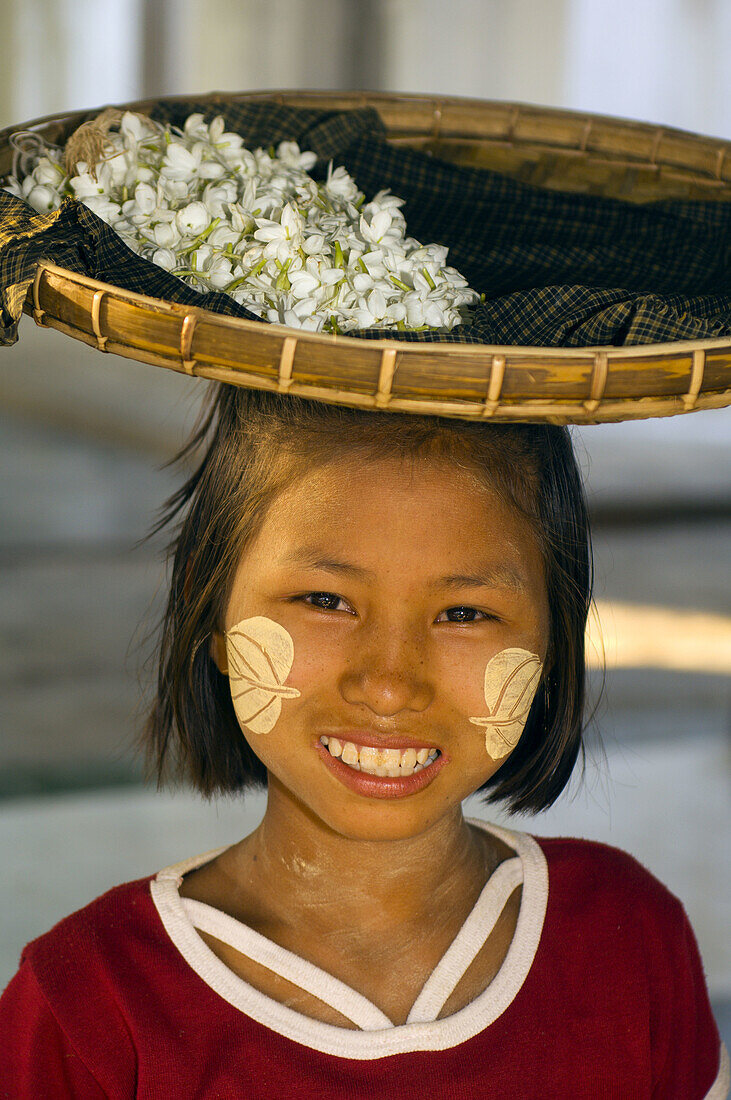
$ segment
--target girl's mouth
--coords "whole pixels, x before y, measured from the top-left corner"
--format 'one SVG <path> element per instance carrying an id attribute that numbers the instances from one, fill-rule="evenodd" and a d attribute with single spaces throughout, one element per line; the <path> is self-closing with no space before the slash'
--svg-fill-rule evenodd
<path id="1" fill-rule="evenodd" d="M 319 741 L 328 748 L 331 756 L 339 759 L 353 769 L 375 775 L 396 778 L 415 774 L 432 764 L 440 754 L 438 749 L 421 748 L 395 749 L 387 749 L 364 745 L 357 745 L 350 741 L 341 741 L 336 738 L 322 736 Z"/>
<path id="2" fill-rule="evenodd" d="M 448 760 L 438 749 L 428 747 L 400 749 L 389 749 L 340 741 L 336 738 L 323 736 L 315 744 L 316 751 L 330 771 L 347 787 L 367 797 L 388 798 L 405 797 L 429 785 Z"/>

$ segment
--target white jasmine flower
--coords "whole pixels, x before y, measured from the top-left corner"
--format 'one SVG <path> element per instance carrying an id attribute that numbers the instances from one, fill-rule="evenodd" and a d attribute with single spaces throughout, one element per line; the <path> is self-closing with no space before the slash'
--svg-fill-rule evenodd
<path id="1" fill-rule="evenodd" d="M 341 281 L 345 278 L 345 271 L 337 268 L 324 268 L 319 272 L 321 283 L 325 286 L 330 286 Z"/>
<path id="2" fill-rule="evenodd" d="M 216 248 L 225 249 L 229 246 L 235 246 L 241 237 L 241 233 L 234 230 L 229 225 L 221 224 L 210 233 L 207 239 L 209 243 Z"/>
<path id="3" fill-rule="evenodd" d="M 217 289 L 224 289 L 232 279 L 231 263 L 221 254 L 214 254 L 211 258 L 206 267 L 206 272 L 213 287 Z"/>
<path id="4" fill-rule="evenodd" d="M 302 270 L 288 273 L 288 277 L 291 284 L 293 298 L 300 300 L 306 298 L 316 290 L 321 285 L 317 276 L 307 271 Z"/>
<path id="5" fill-rule="evenodd" d="M 256 223 L 259 228 L 254 232 L 255 239 L 266 243 L 265 254 L 267 258 L 276 257 L 281 263 L 285 262 L 293 249 L 301 246 L 303 242 L 304 221 L 302 217 L 291 204 L 287 203 L 283 208 L 279 220 L 257 219 Z"/>
<path id="6" fill-rule="evenodd" d="M 180 237 L 176 227 L 170 223 L 160 222 L 155 225 L 152 229 L 154 239 L 157 245 L 164 249 L 174 248 Z"/>
<path id="7" fill-rule="evenodd" d="M 125 112 L 122 117 L 120 124 L 120 129 L 123 135 L 130 138 L 137 143 L 143 140 L 147 133 L 147 128 L 143 126 L 142 120 L 138 115 L 131 112 Z"/>
<path id="8" fill-rule="evenodd" d="M 328 171 L 325 189 L 329 196 L 354 203 L 362 195 L 344 167 L 341 166 L 333 170 L 332 160 L 328 166 Z"/>
<path id="9" fill-rule="evenodd" d="M 312 256 L 323 253 L 327 250 L 327 247 L 324 235 L 318 232 L 311 232 L 306 238 L 303 243 L 303 249 L 306 254 Z"/>
<path id="10" fill-rule="evenodd" d="M 100 181 L 91 176 L 89 172 L 85 170 L 80 171 L 78 175 L 70 179 L 70 185 L 73 190 L 74 195 L 80 202 L 91 196 L 97 196 L 103 194 L 104 189 Z M 77 167 L 81 168 L 81 164 Z"/>
<path id="11" fill-rule="evenodd" d="M 160 173 L 170 180 L 186 180 L 190 178 L 199 166 L 200 160 L 180 142 L 171 142 L 167 150 Z"/>
<path id="12" fill-rule="evenodd" d="M 170 249 L 157 249 L 153 254 L 152 261 L 159 266 L 169 271 L 173 270 L 176 266 L 177 260 L 175 252 Z"/>
<path id="13" fill-rule="evenodd" d="M 418 328 L 424 324 L 424 302 L 416 291 L 405 295 L 403 302 L 406 309 L 406 316 L 407 324 L 411 327 Z"/>
<path id="14" fill-rule="evenodd" d="M 316 154 L 312 152 L 307 152 L 301 153 L 297 143 L 282 141 L 277 148 L 277 156 L 280 162 L 289 168 L 307 171 L 314 166 L 317 160 Z"/>
<path id="15" fill-rule="evenodd" d="M 186 120 L 184 124 L 184 133 L 191 138 L 199 138 L 208 139 L 209 132 L 204 119 L 204 115 L 200 113 L 192 113 Z"/>
<path id="16" fill-rule="evenodd" d="M 148 183 L 140 182 L 135 189 L 134 200 L 141 215 L 149 215 L 153 213 L 157 205 L 156 191 Z"/>
<path id="17" fill-rule="evenodd" d="M 204 203 L 196 201 L 190 203 L 177 212 L 175 223 L 179 233 L 195 236 L 203 232 L 210 223 L 211 219 L 208 211 Z"/>
<path id="18" fill-rule="evenodd" d="M 222 218 L 226 217 L 226 207 L 237 199 L 237 190 L 235 184 L 231 181 L 224 181 L 220 183 L 214 182 L 208 184 L 203 193 L 202 199 L 212 216 Z"/>
<path id="19" fill-rule="evenodd" d="M 458 271 L 445 265 L 449 249 L 440 244 L 423 244 L 406 234 L 403 200 L 382 189 L 368 202 L 344 167 L 329 164 L 326 181 L 321 185 L 308 174 L 318 157 L 293 142 L 280 142 L 276 149 L 245 149 L 241 136 L 226 131 L 222 116 L 207 124 L 202 114 L 189 115 L 182 130 L 148 121 L 128 112 L 123 116 L 119 132 L 110 134 L 104 157 L 94 166 L 79 162 L 70 180 L 65 173 L 57 150 L 49 150 L 22 181 L 9 177 L 6 188 L 39 210 L 56 209 L 69 194 L 85 204 L 109 224 L 131 248 L 200 291 L 224 290 L 258 317 L 311 331 L 347 332 L 363 327 L 448 329 L 469 319 L 469 309 L 478 298 Z"/>
<path id="20" fill-rule="evenodd" d="M 119 152 L 106 158 L 98 168 L 96 175 L 99 182 L 105 191 L 110 190 L 117 186 L 130 185 L 136 180 L 137 170 L 136 157 L 131 164 L 130 157 L 123 152 Z"/>
<path id="21" fill-rule="evenodd" d="M 40 184 L 31 187 L 26 200 L 39 212 L 48 212 L 57 207 L 55 190 L 51 187 Z"/>
<path id="22" fill-rule="evenodd" d="M 226 167 L 219 162 L 212 160 L 203 160 L 197 170 L 197 174 L 198 178 L 212 180 L 220 179 L 226 172 Z"/>
<path id="23" fill-rule="evenodd" d="M 120 211 L 119 204 L 102 195 L 91 195 L 86 198 L 85 203 L 93 212 L 105 222 L 110 223 L 119 217 Z"/>
<path id="24" fill-rule="evenodd" d="M 64 177 L 64 171 L 60 166 L 48 160 L 46 163 L 41 163 L 34 169 L 33 177 L 38 185 L 45 185 L 55 190 L 60 186 Z"/>
<path id="25" fill-rule="evenodd" d="M 160 181 L 162 188 L 162 196 L 168 202 L 176 204 L 188 197 L 188 185 L 184 179 L 178 180 L 163 178 L 161 174 Z"/>

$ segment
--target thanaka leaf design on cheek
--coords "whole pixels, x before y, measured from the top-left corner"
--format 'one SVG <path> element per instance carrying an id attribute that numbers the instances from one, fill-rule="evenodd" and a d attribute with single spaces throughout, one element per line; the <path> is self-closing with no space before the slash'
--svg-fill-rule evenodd
<path id="1" fill-rule="evenodd" d="M 532 702 L 539 684 L 543 667 L 539 656 L 521 648 L 511 648 L 500 651 L 488 662 L 485 673 L 484 692 L 488 713 L 488 717 L 470 717 L 470 722 L 486 728 L 486 750 L 493 759 L 500 759 L 516 746 L 525 726 Z"/>
<path id="2" fill-rule="evenodd" d="M 258 734 L 269 733 L 281 715 L 282 699 L 300 697 L 300 691 L 284 683 L 291 669 L 294 658 L 294 646 L 292 638 L 282 625 L 264 616 L 255 616 L 241 621 L 225 633 L 232 698 L 238 721 L 252 732 Z"/>

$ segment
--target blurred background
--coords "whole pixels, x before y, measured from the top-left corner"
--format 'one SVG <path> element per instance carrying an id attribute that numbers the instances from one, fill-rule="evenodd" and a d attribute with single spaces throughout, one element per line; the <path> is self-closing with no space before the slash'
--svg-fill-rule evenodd
<path id="1" fill-rule="evenodd" d="M 96 352 L 24 318 L 18 344 L 0 352 L 0 629 L 2 700 L 0 751 L 0 838 L 5 886 L 0 903 L 0 988 L 10 979 L 23 944 L 114 884 L 243 836 L 258 824 L 262 798 L 209 804 L 186 792 L 157 793 L 145 785 L 133 746 L 154 673 L 149 635 L 165 605 L 166 573 L 163 536 L 137 546 L 185 474 L 162 466 L 186 440 L 208 383 Z M 339 88 L 451 94 L 527 102 L 634 118 L 731 138 L 731 4 L 720 0 L 474 0 L 169 0 L 0 0 L 0 127 L 48 114 L 155 95 L 274 88 Z M 731 759 L 729 675 L 731 668 L 731 409 L 653 421 L 574 430 L 593 513 L 600 622 L 592 625 L 592 664 L 603 636 L 609 662 L 605 692 L 587 737 L 588 765 L 552 809 L 536 818 L 510 818 L 469 801 L 466 812 L 533 833 L 601 839 L 631 852 L 681 898 L 696 930 L 718 1023 L 731 1047 Z"/>

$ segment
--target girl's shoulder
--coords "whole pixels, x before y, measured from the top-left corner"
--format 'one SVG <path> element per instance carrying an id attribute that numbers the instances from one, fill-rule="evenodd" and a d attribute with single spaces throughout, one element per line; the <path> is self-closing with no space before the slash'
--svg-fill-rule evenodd
<path id="1" fill-rule="evenodd" d="M 636 913 L 638 906 L 660 917 L 677 919 L 683 903 L 640 859 L 623 849 L 602 841 L 570 836 L 548 836 L 481 823 L 516 850 L 523 864 L 524 874 L 535 884 L 541 883 L 551 906 L 573 911 L 581 910 L 582 904 L 594 904 L 620 912 L 628 906 Z"/>
<path id="2" fill-rule="evenodd" d="M 150 895 L 150 876 L 117 885 L 59 921 L 46 932 L 28 943 L 21 951 L 20 968 L 30 969 L 36 981 L 51 1004 L 68 997 L 70 968 L 75 975 L 75 995 L 83 994 L 78 984 L 92 986 L 104 977 L 104 984 L 109 987 L 108 979 L 110 968 L 126 966 L 135 955 L 156 953 L 164 947 L 164 942 L 158 933 L 156 914 Z"/>
<path id="3" fill-rule="evenodd" d="M 534 837 L 545 859 L 546 871 L 546 905 L 541 942 L 542 950 L 551 953 L 570 951 L 584 965 L 603 966 L 608 975 L 625 971 L 628 979 L 632 973 L 642 972 L 660 998 L 669 987 L 679 988 L 684 982 L 689 992 L 705 987 L 705 974 L 699 947 L 689 916 L 681 899 L 637 858 L 623 849 L 598 841 L 569 837 Z"/>
<path id="4" fill-rule="evenodd" d="M 574 837 L 547 837 L 532 835 L 546 859 L 551 904 L 574 912 L 584 907 L 599 908 L 606 914 L 620 916 L 630 912 L 635 920 L 643 916 L 647 919 L 674 924 L 682 923 L 683 903 L 652 871 L 628 851 L 604 842 Z"/>
<path id="5" fill-rule="evenodd" d="M 46 1096 L 47 1081 L 57 1072 L 76 1096 L 132 1095 L 135 1072 L 135 1051 L 128 1024 L 130 1005 L 139 1000 L 145 985 L 160 967 L 154 961 L 166 947 L 155 931 L 155 915 L 149 892 L 150 877 L 118 885 L 58 922 L 50 930 L 28 943 L 21 953 L 20 966 L 0 998 L 0 1028 L 6 1041 L 4 1070 L 16 1088 L 12 1096 Z M 33 1040 L 33 1057 L 27 1054 L 31 1036 Z M 114 1035 L 113 1044 L 104 1038 Z M 147 966 L 137 966 L 145 958 Z"/>
<path id="6" fill-rule="evenodd" d="M 643 884 L 651 889 L 658 887 L 662 890 L 666 889 L 662 882 L 635 856 L 626 850 L 603 841 L 569 836 L 544 836 L 532 833 L 531 837 L 540 845 L 548 862 L 556 873 L 571 869 L 584 875 L 601 875 L 610 870 L 622 880 L 636 885 Z"/>

